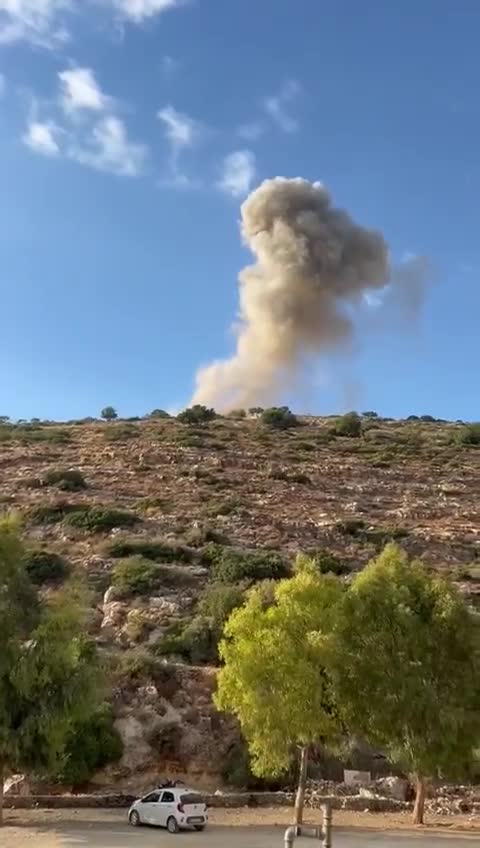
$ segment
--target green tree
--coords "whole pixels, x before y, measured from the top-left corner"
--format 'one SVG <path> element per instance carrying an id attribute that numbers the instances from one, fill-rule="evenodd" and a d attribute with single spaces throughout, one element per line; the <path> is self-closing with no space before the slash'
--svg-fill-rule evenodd
<path id="1" fill-rule="evenodd" d="M 464 776 L 480 738 L 480 664 L 478 624 L 453 586 L 429 571 L 419 562 L 410 562 L 406 554 L 395 544 L 390 544 L 355 579 L 343 599 L 333 642 L 333 664 L 330 669 L 342 717 L 349 731 L 379 747 L 415 777 L 417 790 L 414 817 L 416 823 L 423 823 L 426 779 L 436 777 L 446 779 Z"/>
<path id="2" fill-rule="evenodd" d="M 216 418 L 215 410 L 199 404 L 196 404 L 191 407 L 187 408 L 177 415 L 177 420 L 185 424 L 199 424 L 208 423 Z"/>
<path id="3" fill-rule="evenodd" d="M 38 596 L 25 568 L 24 551 L 20 538 L 18 521 L 13 517 L 0 519 L 0 823 L 3 823 L 3 778 L 10 771 L 24 771 L 39 774 L 52 774 L 63 760 L 65 744 L 72 724 L 88 716 L 95 707 L 97 682 L 95 651 L 92 642 L 85 637 L 85 625 L 81 594 L 75 587 L 71 586 L 45 599 Z"/>
<path id="4" fill-rule="evenodd" d="M 296 417 L 286 405 L 281 407 L 272 407 L 264 410 L 260 416 L 261 422 L 266 426 L 273 429 L 289 429 L 298 426 L 299 422 Z"/>
<path id="5" fill-rule="evenodd" d="M 275 587 L 273 604 L 266 605 L 264 589 L 260 587 L 251 590 L 245 605 L 233 612 L 227 622 L 219 651 L 224 664 L 218 675 L 218 686 L 215 701 L 218 708 L 234 713 L 239 721 L 251 755 L 253 773 L 258 776 L 275 776 L 287 772 L 296 748 L 301 750 L 300 774 L 294 820 L 301 825 L 309 747 L 312 743 L 321 742 L 328 747 L 334 745 L 340 733 L 331 689 L 322 661 L 322 651 L 310 637 L 316 632 L 328 634 L 332 625 L 334 612 L 342 592 L 341 584 L 334 577 L 320 575 L 315 565 L 302 557 L 301 566 L 294 577 L 282 581 Z"/>
<path id="6" fill-rule="evenodd" d="M 362 427 L 361 417 L 355 412 L 349 412 L 337 419 L 334 426 L 334 431 L 335 435 L 343 437 L 358 437 L 361 435 Z"/>
<path id="7" fill-rule="evenodd" d="M 108 406 L 103 408 L 101 412 L 101 416 L 104 420 L 109 421 L 114 420 L 118 418 L 118 414 L 113 406 Z"/>

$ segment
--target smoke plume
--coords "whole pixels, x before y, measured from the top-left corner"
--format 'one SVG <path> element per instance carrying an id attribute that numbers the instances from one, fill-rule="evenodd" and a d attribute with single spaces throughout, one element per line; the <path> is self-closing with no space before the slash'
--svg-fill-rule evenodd
<path id="1" fill-rule="evenodd" d="M 349 343 L 353 337 L 355 306 L 365 305 L 364 295 L 373 289 L 381 289 L 395 281 L 391 271 L 387 244 L 380 233 L 358 225 L 347 212 L 333 206 L 328 192 L 323 185 L 299 178 L 291 179 L 278 177 L 264 182 L 246 198 L 241 208 L 241 230 L 243 239 L 257 260 L 240 273 L 240 313 L 236 331 L 236 351 L 230 359 L 215 362 L 198 371 L 193 402 L 211 405 L 221 411 L 275 402 L 294 384 L 303 365 L 309 358 Z"/>

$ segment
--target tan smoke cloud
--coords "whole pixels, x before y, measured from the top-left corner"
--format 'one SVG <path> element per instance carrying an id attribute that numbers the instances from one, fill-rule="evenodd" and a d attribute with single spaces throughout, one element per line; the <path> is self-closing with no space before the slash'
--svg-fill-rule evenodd
<path id="1" fill-rule="evenodd" d="M 220 411 L 272 403 L 281 398 L 294 383 L 302 366 L 308 358 L 350 343 L 354 332 L 354 306 L 364 304 L 364 295 L 373 289 L 382 289 L 388 284 L 395 287 L 397 275 L 391 273 L 387 245 L 381 233 L 357 225 L 348 213 L 333 206 L 328 192 L 323 185 L 299 178 L 291 179 L 279 177 L 264 182 L 250 194 L 241 207 L 241 230 L 243 239 L 256 258 L 256 263 L 240 272 L 240 312 L 236 332 L 236 351 L 230 359 L 215 362 L 198 371 L 193 402 L 213 406 Z M 408 282 L 406 296 L 413 303 L 418 296 L 416 274 L 403 275 Z"/>

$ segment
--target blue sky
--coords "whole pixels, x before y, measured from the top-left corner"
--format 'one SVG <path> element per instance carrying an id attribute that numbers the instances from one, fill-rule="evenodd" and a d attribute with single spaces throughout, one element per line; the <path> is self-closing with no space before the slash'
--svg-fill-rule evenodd
<path id="1" fill-rule="evenodd" d="M 235 344 L 230 328 L 238 307 L 237 274 L 250 258 L 239 238 L 239 205 L 247 192 L 265 178 L 280 175 L 324 181 L 335 200 L 363 224 L 382 231 L 398 261 L 407 254 L 428 255 L 437 270 L 420 315 L 412 326 L 378 319 L 369 331 L 361 326 L 353 352 L 321 361 L 308 387 L 283 399 L 299 410 L 330 413 L 354 406 L 396 416 L 427 413 L 451 418 L 480 419 L 477 368 L 480 292 L 479 285 L 480 107 L 478 98 L 480 6 L 476 0 L 404 0 L 400 3 L 369 0 L 0 0 L 0 258 L 3 316 L 0 344 L 0 412 L 16 417 L 70 418 L 93 414 L 111 403 L 124 415 L 143 414 L 155 407 L 176 408 L 189 402 L 197 366 L 230 354 Z"/>

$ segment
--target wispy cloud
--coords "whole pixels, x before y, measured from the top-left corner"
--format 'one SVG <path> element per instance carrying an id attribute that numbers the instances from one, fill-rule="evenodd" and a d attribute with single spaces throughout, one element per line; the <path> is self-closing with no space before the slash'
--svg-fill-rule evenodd
<path id="1" fill-rule="evenodd" d="M 22 40 L 27 40 L 35 44 L 47 47 L 51 47 L 68 39 L 68 35 L 64 21 L 65 14 L 75 8 L 76 0 L 0 0 L 0 43 L 7 44 Z"/>
<path id="2" fill-rule="evenodd" d="M 301 88 L 298 82 L 294 80 L 289 80 L 284 84 L 279 92 L 275 95 L 265 98 L 264 107 L 267 113 L 270 117 L 284 132 L 289 133 L 296 132 L 299 128 L 299 122 L 288 113 L 287 108 L 300 94 Z"/>
<path id="3" fill-rule="evenodd" d="M 51 121 L 45 122 L 31 120 L 28 125 L 27 129 L 22 138 L 23 142 L 34 152 L 44 156 L 55 157 L 60 154 L 60 147 L 57 141 L 57 138 L 61 132 L 60 128 Z"/>
<path id="4" fill-rule="evenodd" d="M 145 20 L 185 4 L 188 0 L 113 0 L 114 7 L 126 18 L 136 23 L 141 23 Z"/>
<path id="5" fill-rule="evenodd" d="M 193 119 L 185 114 L 179 112 L 173 106 L 169 105 L 158 111 L 157 115 L 160 121 L 164 124 L 166 137 L 173 147 L 189 147 L 193 145 L 198 138 L 200 133 L 200 128 L 198 123 Z"/>
<path id="6" fill-rule="evenodd" d="M 58 74 L 61 87 L 60 100 L 63 111 L 68 115 L 84 110 L 98 112 L 105 110 L 109 104 L 110 100 L 102 91 L 97 82 L 91 68 L 80 67 L 63 71 Z"/>
<path id="7" fill-rule="evenodd" d="M 241 150 L 233 152 L 226 156 L 223 163 L 222 174 L 220 179 L 217 184 L 218 188 L 236 198 L 246 195 L 250 190 L 253 182 L 256 176 L 256 169 L 255 156 L 253 152 L 248 150 Z"/>
<path id="8" fill-rule="evenodd" d="M 157 116 L 164 126 L 165 134 L 170 146 L 169 172 L 159 183 L 165 187 L 186 189 L 198 187 L 198 181 L 193 180 L 180 169 L 180 158 L 182 150 L 193 147 L 202 137 L 202 128 L 201 124 L 189 116 L 176 110 L 173 106 L 169 105 L 158 111 Z"/>
<path id="9" fill-rule="evenodd" d="M 141 143 L 130 141 L 125 125 L 118 117 L 110 115 L 103 118 L 95 124 L 91 132 L 81 145 L 75 141 L 68 150 L 68 156 L 82 165 L 86 165 L 100 171 L 111 173 L 116 175 L 134 177 L 143 173 L 148 153 L 147 147 Z"/>
<path id="10" fill-rule="evenodd" d="M 47 48 L 57 47 L 70 39 L 68 26 L 71 16 L 83 14 L 90 17 L 94 10 L 108 10 L 117 19 L 135 24 L 140 24 L 149 19 L 168 11 L 188 4 L 192 0 L 0 0 L 0 44 L 8 44 L 23 40 Z"/>

